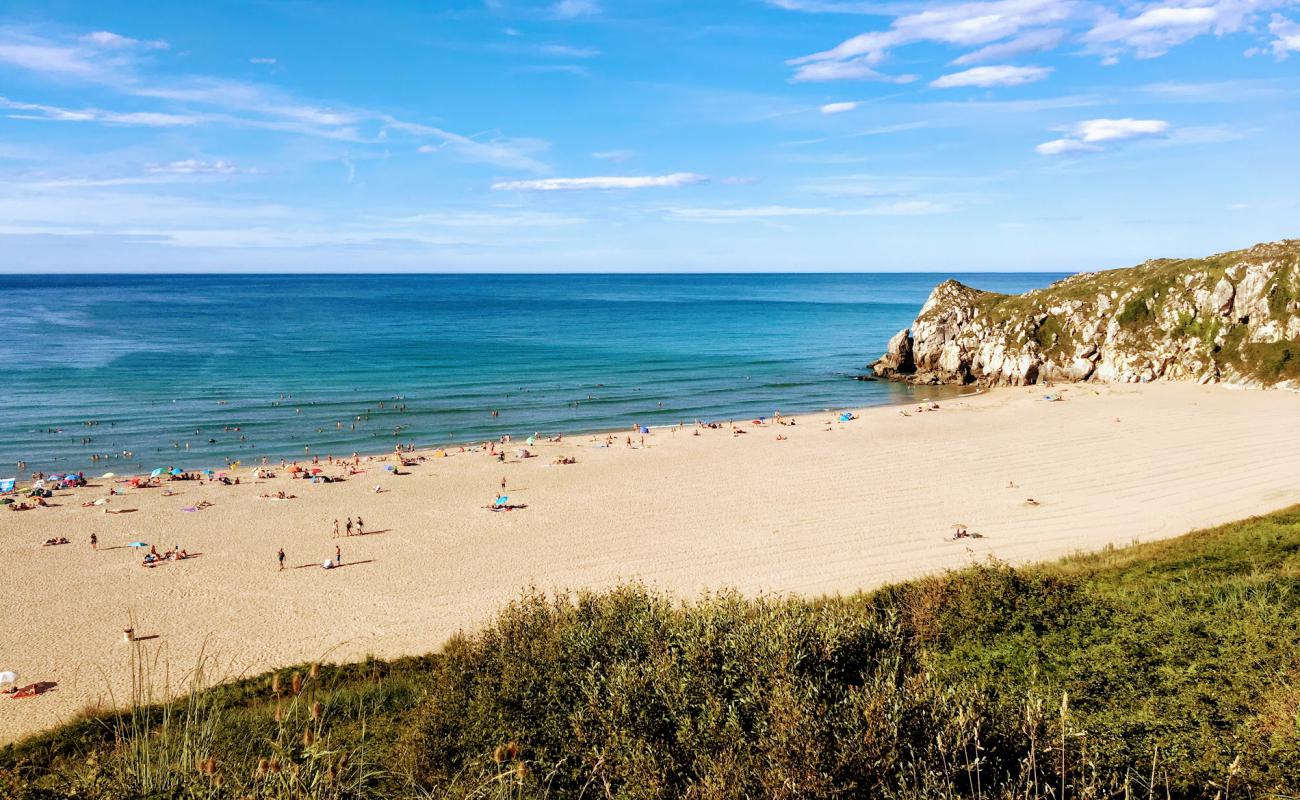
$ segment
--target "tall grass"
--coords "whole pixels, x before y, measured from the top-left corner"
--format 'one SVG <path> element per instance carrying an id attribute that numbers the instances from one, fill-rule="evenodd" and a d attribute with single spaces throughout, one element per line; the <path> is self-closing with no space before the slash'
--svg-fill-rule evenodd
<path id="1" fill-rule="evenodd" d="M 152 665 L 137 664 L 140 683 L 128 710 L 61 729 L 0 751 L 0 796 L 20 798 L 547 798 L 897 798 L 901 800 L 1066 800 L 1093 798 L 1282 798 L 1300 795 L 1300 508 L 1185 537 L 1022 569 L 991 563 L 846 598 L 745 597 L 725 591 L 686 603 L 637 584 L 602 592 L 524 593 L 482 631 L 456 637 L 433 657 L 326 667 L 308 666 L 206 689 L 199 669 L 177 698 L 154 697 Z"/>

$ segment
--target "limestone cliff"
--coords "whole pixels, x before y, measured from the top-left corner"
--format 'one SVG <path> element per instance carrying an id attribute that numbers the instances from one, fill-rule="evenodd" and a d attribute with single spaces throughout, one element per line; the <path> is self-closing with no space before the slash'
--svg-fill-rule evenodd
<path id="1" fill-rule="evenodd" d="M 1015 296 L 980 291 L 950 279 L 934 289 L 912 326 L 890 340 L 887 353 L 871 366 L 878 376 L 918 383 L 976 383 L 988 385 L 1024 385 L 1046 380 L 1120 382 L 1178 380 L 1300 387 L 1300 240 L 1286 240 L 1200 259 L 1150 261 L 1132 268 L 1075 275 L 1042 289 Z"/>

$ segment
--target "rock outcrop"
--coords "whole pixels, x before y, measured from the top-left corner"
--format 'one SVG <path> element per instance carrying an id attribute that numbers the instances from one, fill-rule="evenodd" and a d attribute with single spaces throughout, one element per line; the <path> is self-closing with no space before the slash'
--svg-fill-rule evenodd
<path id="1" fill-rule="evenodd" d="M 1043 289 L 1016 296 L 985 292 L 949 279 L 934 289 L 912 326 L 891 338 L 886 354 L 871 366 L 877 376 L 917 383 L 974 383 L 986 385 L 1024 385 L 1044 381 L 1135 382 L 1177 380 L 1300 387 L 1300 240 L 1287 240 L 1200 259 L 1151 261 L 1133 268 L 1075 275 Z"/>

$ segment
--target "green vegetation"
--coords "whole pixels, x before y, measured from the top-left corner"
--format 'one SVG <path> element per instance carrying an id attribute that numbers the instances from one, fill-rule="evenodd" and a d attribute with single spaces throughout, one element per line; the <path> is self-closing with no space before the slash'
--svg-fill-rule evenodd
<path id="1" fill-rule="evenodd" d="M 1154 299 L 1153 292 L 1137 296 L 1129 300 L 1117 316 L 1117 319 L 1121 326 L 1131 328 L 1150 324 L 1155 319 L 1151 309 Z"/>
<path id="2" fill-rule="evenodd" d="M 745 598 L 725 592 L 686 605 L 640 586 L 554 598 L 532 592 L 505 609 L 491 628 L 452 640 L 438 655 L 397 661 L 290 670 L 194 693 L 169 705 L 150 704 L 143 690 L 130 714 L 92 717 L 0 751 L 0 796 L 16 798 L 488 798 L 848 797 L 885 798 L 1291 798 L 1300 788 L 1300 506 L 1286 511 L 1174 539 L 1019 569 L 992 563 L 842 599 Z"/>
<path id="3" fill-rule="evenodd" d="M 1295 342 L 1248 343 L 1249 326 L 1263 323 L 1261 308 L 1253 321 L 1239 306 L 1229 318 L 1205 308 L 1205 298 L 1225 277 L 1239 289 L 1243 265 L 1271 263 L 1275 269 L 1261 295 L 1252 294 L 1252 306 L 1262 298 L 1270 319 L 1284 323 L 1295 314 L 1294 305 L 1300 294 L 1300 240 L 1290 240 L 1197 259 L 1159 259 L 1130 268 L 1075 275 L 1047 287 L 1014 296 L 976 290 L 955 282 L 947 288 L 947 301 L 928 312 L 933 315 L 949 314 L 953 307 L 966 308 L 983 326 L 968 338 L 1000 337 L 1009 350 L 1024 352 L 1027 345 L 1037 344 L 1028 351 L 1057 367 L 1069 364 L 1078 345 L 1089 344 L 1112 353 L 1128 354 L 1140 367 L 1143 357 L 1156 351 L 1179 353 L 1193 366 L 1180 374 L 1195 379 L 1210 360 L 1219 367 L 1223 379 L 1268 384 L 1300 378 L 1299 349 Z M 1183 341 L 1167 347 L 1169 339 L 1193 339 L 1198 345 Z M 1106 324 L 1114 320 L 1119 332 Z"/>
<path id="4" fill-rule="evenodd" d="M 1182 313 L 1179 318 L 1179 324 L 1169 333 L 1176 338 L 1191 337 L 1196 339 L 1208 346 L 1212 346 L 1221 328 L 1221 320 L 1216 317 L 1207 319 L 1192 313 Z"/>

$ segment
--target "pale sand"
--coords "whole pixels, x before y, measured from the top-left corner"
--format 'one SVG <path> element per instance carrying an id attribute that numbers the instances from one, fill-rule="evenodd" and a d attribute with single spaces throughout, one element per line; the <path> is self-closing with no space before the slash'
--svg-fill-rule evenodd
<path id="1" fill-rule="evenodd" d="M 138 507 L 138 513 L 111 516 L 79 504 L 106 493 L 106 483 L 59 496 L 57 508 L 0 514 L 0 557 L 3 569 L 0 669 L 17 670 L 25 681 L 56 681 L 57 688 L 35 699 L 0 698 L 0 741 L 52 726 L 112 691 L 126 697 L 130 646 L 121 642 L 121 629 L 133 615 L 140 634 L 158 637 L 140 646 L 169 662 L 174 677 L 195 665 L 202 646 L 229 676 L 315 659 L 337 661 L 428 652 L 458 629 L 479 626 L 523 588 L 605 587 L 634 578 L 690 598 L 709 588 L 735 587 L 745 592 L 845 593 L 994 556 L 1017 563 L 1180 533 L 1300 503 L 1300 395 L 1187 385 L 1069 387 L 1065 402 L 1044 402 L 1042 386 L 944 401 L 942 410 L 901 417 L 898 406 L 867 410 L 858 421 L 827 426 L 828 413 L 800 415 L 798 427 L 765 427 L 735 438 L 729 430 L 654 432 L 643 449 L 595 449 L 588 435 L 534 448 L 541 457 L 503 465 L 479 452 L 428 461 L 403 477 L 384 473 L 381 464 L 343 484 L 315 485 L 286 478 L 235 487 L 177 482 L 178 497 L 133 490 L 110 507 Z M 115 548 L 139 538 L 167 549 L 177 542 L 200 557 L 146 571 L 136 550 Z M 316 567 L 276 572 L 275 552 L 283 545 L 290 565 L 320 564 L 338 543 L 348 566 L 331 572 Z M 376 535 L 332 540 L 332 520 L 359 513 Z M 504 514 L 482 510 L 505 474 L 511 499 L 529 507 Z M 948 541 L 954 522 L 964 522 L 986 539 Z M 301 496 L 294 501 L 267 501 L 257 494 L 283 489 Z M 197 514 L 179 510 L 204 498 L 216 505 Z M 42 540 L 63 534 L 72 545 L 41 548 Z M 550 466 L 557 454 L 575 455 L 578 465 Z M 98 553 L 87 544 L 92 530 L 101 537 Z"/>

